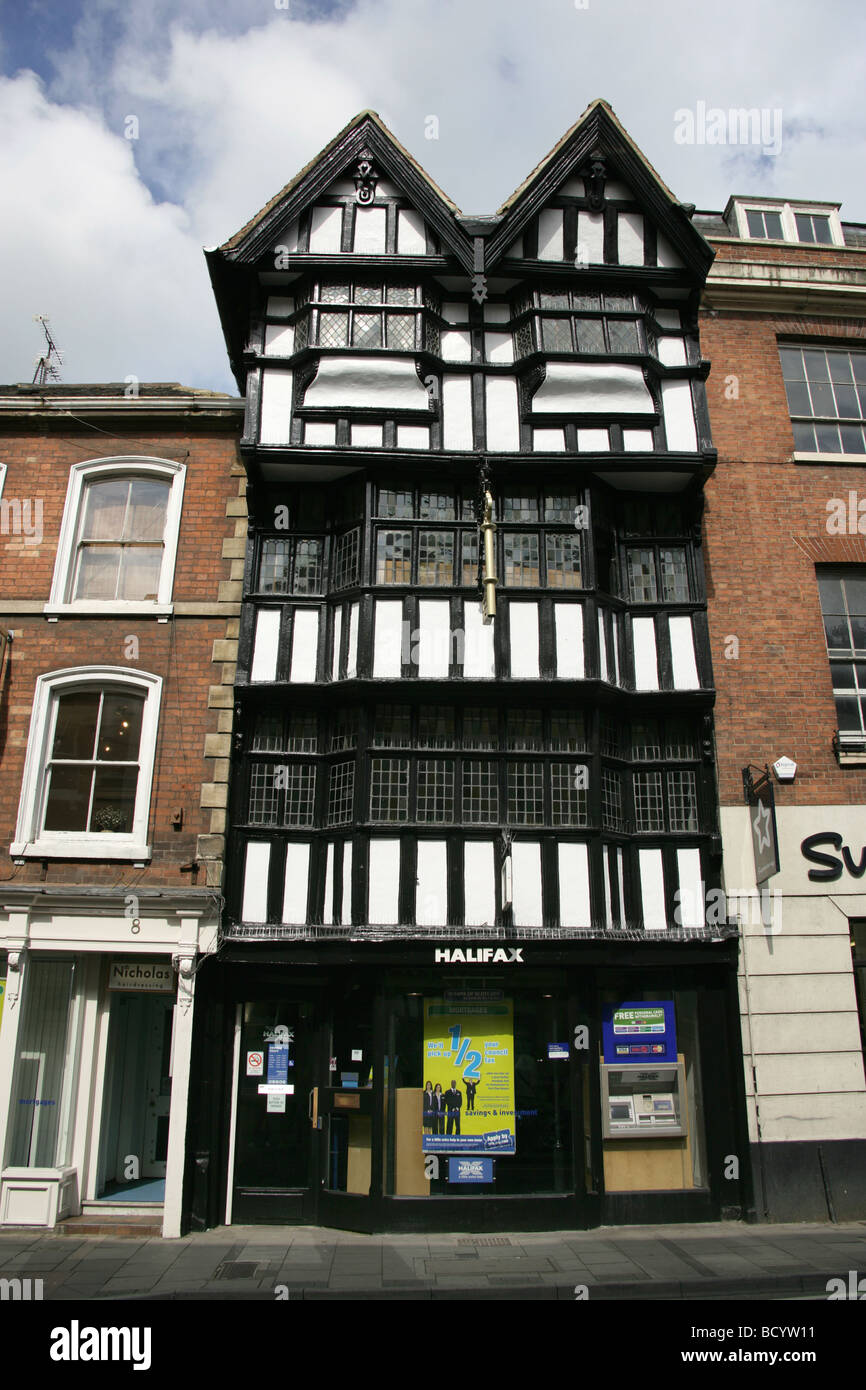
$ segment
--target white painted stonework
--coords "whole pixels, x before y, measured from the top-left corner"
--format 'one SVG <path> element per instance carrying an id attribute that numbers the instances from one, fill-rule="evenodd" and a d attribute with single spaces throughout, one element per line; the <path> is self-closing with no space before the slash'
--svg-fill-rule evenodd
<path id="1" fill-rule="evenodd" d="M 741 921 L 739 980 L 750 1135 L 768 1141 L 866 1139 L 866 1085 L 850 947 L 849 918 L 866 916 L 866 874 L 858 879 L 832 844 L 818 847 L 841 865 L 841 876 L 833 882 L 810 880 L 809 872 L 827 867 L 806 859 L 800 846 L 808 836 L 829 833 L 839 834 L 856 870 L 866 841 L 866 808 L 849 806 L 785 806 L 786 788 L 775 786 L 780 872 L 769 880 L 768 926 L 760 920 L 748 806 L 721 808 L 725 883 L 730 908 L 737 907 Z M 757 1097 L 751 1067 L 757 1076 Z"/>

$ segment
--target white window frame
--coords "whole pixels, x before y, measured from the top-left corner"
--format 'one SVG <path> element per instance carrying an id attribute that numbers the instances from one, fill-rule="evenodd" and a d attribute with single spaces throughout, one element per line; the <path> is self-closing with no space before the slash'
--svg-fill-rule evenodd
<path id="1" fill-rule="evenodd" d="M 814 242 L 802 242 L 798 237 L 794 213 L 821 215 L 828 217 L 832 247 L 845 247 L 838 205 L 809 203 L 797 201 L 789 202 L 754 199 L 738 200 L 734 202 L 739 237 L 754 244 L 782 245 L 778 239 L 752 237 L 749 231 L 746 213 L 750 211 L 779 213 L 782 222 L 783 242 L 813 249 L 829 249 L 825 244 Z"/>
<path id="2" fill-rule="evenodd" d="M 94 613 L 134 614 L 167 617 L 173 613 L 172 597 L 186 467 L 183 463 L 143 456 L 132 455 L 113 458 L 84 461 L 71 466 L 50 596 L 42 611 L 48 616 Z M 102 599 L 85 598 L 74 600 L 68 598 L 76 556 L 79 525 L 87 483 L 112 477 L 133 478 L 137 476 L 161 479 L 170 483 L 163 544 L 163 559 L 156 600 Z"/>
<path id="3" fill-rule="evenodd" d="M 152 857 L 147 837 L 162 685 L 162 677 L 124 667 L 88 666 L 59 670 L 39 676 L 36 681 L 15 839 L 9 850 L 12 858 L 85 858 L 99 860 L 144 860 Z M 145 697 L 139 751 L 139 774 L 132 831 L 128 833 L 43 831 L 42 827 L 45 813 L 46 771 L 55 724 L 58 696 L 81 688 L 123 688 Z"/>
<path id="4" fill-rule="evenodd" d="M 7 470 L 6 463 L 0 462 L 0 499 L 2 496 Z"/>

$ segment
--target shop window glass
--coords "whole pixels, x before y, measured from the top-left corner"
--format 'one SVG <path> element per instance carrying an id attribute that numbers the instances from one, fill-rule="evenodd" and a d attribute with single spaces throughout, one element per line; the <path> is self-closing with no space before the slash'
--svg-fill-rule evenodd
<path id="1" fill-rule="evenodd" d="M 72 962 L 32 959 L 27 967 L 24 982 L 23 1016 L 19 1032 L 13 1089 L 12 1128 L 9 1164 L 22 1167 L 55 1167 L 68 1162 L 68 1131 L 70 1098 L 73 1087 L 73 1073 L 67 1058 L 73 996 L 74 966 Z"/>

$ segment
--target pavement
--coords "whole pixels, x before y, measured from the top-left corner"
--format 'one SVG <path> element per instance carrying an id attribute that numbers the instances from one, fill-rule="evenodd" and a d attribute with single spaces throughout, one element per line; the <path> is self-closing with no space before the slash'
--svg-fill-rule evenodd
<path id="1" fill-rule="evenodd" d="M 854 1289 L 866 1273 L 866 1223 L 750 1225 L 739 1223 L 602 1228 L 585 1231 L 487 1235 L 443 1234 L 361 1234 L 311 1227 L 223 1227 L 177 1239 L 76 1235 L 7 1228 L 0 1236 L 0 1279 L 41 1279 L 43 1300 L 197 1300 L 538 1299 L 679 1300 L 702 1299 L 827 1299 L 827 1280 L 838 1277 Z"/>

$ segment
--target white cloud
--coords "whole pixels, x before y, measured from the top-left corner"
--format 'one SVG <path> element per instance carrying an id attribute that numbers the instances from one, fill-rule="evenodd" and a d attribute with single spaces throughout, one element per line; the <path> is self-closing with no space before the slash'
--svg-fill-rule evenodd
<path id="1" fill-rule="evenodd" d="M 42 335 L 32 320 L 35 313 L 47 314 L 64 354 L 64 380 L 121 380 L 130 373 L 144 380 L 186 378 L 188 385 L 226 377 L 221 336 L 200 246 L 190 232 L 188 214 L 176 206 L 155 203 L 137 175 L 129 142 L 107 131 L 98 113 L 50 104 L 33 73 L 23 73 L 12 80 L 0 80 L 0 179 L 6 195 L 6 214 L 0 223 L 0 254 L 6 267 L 15 267 L 4 294 L 5 333 L 0 344 L 0 376 L 5 381 L 30 380 Z"/>
<path id="2" fill-rule="evenodd" d="M 56 77 L 44 92 L 28 74 L 2 84 L 0 101 L 5 134 L 0 154 L 5 189 L 15 188 L 14 216 L 0 224 L 0 250 L 16 268 L 11 302 L 13 329 L 0 349 L 6 378 L 26 376 L 39 343 L 32 313 L 49 312 L 67 356 L 65 378 L 136 375 L 226 385 L 226 358 L 200 248 L 223 240 L 241 226 L 360 109 L 373 106 L 440 185 L 468 212 L 491 212 L 514 189 L 595 96 L 604 95 L 676 196 L 705 208 L 721 208 L 733 191 L 843 200 L 843 218 L 866 218 L 859 171 L 864 165 L 866 118 L 854 95 L 863 89 L 866 15 L 840 0 L 825 0 L 818 25 L 812 0 L 789 0 L 784 9 L 735 0 L 714 11 L 685 0 L 590 0 L 584 10 L 569 0 L 366 0 L 324 8 L 320 0 L 291 0 L 287 11 L 271 0 L 151 0 L 88 0 L 73 44 L 55 55 Z M 782 108 L 782 153 L 762 162 L 750 148 L 677 145 L 674 112 L 700 101 L 710 106 Z M 123 140 L 124 117 L 132 113 L 141 122 L 138 142 Z M 438 116 L 439 140 L 425 140 L 425 121 Z"/>

